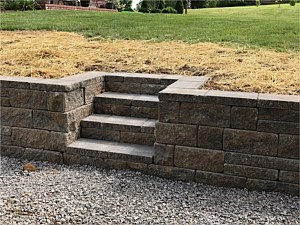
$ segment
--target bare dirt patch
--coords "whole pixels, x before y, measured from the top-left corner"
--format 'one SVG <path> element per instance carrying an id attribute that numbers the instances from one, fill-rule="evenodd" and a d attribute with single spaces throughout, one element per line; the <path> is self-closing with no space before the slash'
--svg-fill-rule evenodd
<path id="1" fill-rule="evenodd" d="M 283 53 L 267 50 L 260 50 L 238 49 L 219 44 L 207 43 L 191 44 L 180 42 L 158 42 L 130 40 L 91 40 L 77 34 L 64 32 L 53 32 L 41 31 L 37 32 L 27 31 L 0 31 L 0 63 L 1 75 L 49 78 L 60 78 L 85 71 L 98 70 L 96 71 L 153 73 L 178 74 L 192 76 L 200 76 L 207 75 L 213 78 L 206 88 L 213 89 L 267 93 L 290 94 L 299 94 L 300 86 L 298 74 L 299 70 L 299 58 L 297 52 Z"/>

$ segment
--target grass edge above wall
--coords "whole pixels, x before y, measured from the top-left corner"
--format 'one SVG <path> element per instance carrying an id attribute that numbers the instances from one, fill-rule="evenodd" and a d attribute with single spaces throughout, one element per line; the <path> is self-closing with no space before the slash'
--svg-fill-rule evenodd
<path id="1" fill-rule="evenodd" d="M 33 11 L 0 13 L 0 30 L 52 30 L 74 32 L 82 34 L 88 37 L 99 39 L 151 40 L 160 42 L 163 41 L 181 41 L 193 43 L 203 42 L 226 43 L 235 46 L 251 48 L 262 48 L 271 49 L 279 51 L 300 51 L 299 40 L 299 16 L 300 8 L 298 4 L 294 7 L 287 4 L 280 6 L 280 8 L 276 5 L 255 7 L 257 6 L 224 8 L 205 9 L 189 10 L 189 15 L 173 15 L 153 14 L 131 13 L 106 13 L 74 11 Z"/>

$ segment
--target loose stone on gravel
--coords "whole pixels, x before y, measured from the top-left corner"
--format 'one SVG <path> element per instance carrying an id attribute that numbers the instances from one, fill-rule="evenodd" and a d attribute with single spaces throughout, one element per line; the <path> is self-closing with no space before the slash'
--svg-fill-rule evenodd
<path id="1" fill-rule="evenodd" d="M 25 224 L 129 224 L 244 224 L 300 224 L 299 211 L 299 198 L 278 193 L 253 192 L 245 189 L 241 190 L 229 188 L 220 188 L 194 183 L 186 183 L 158 178 L 131 171 L 102 170 L 87 166 L 72 166 L 58 165 L 41 162 L 34 162 L 38 169 L 33 173 L 23 171 L 23 167 L 28 161 L 13 159 L 2 157 L 0 171 L 0 225 Z"/>

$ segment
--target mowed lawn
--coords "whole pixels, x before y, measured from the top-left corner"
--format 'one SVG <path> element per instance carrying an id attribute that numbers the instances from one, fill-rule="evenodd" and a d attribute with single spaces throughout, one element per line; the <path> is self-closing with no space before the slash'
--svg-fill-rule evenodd
<path id="1" fill-rule="evenodd" d="M 67 11 L 33 11 L 0 13 L 1 30 L 48 30 L 76 32 L 89 37 L 111 39 L 121 39 L 130 40 L 132 39 L 162 41 L 179 40 L 195 43 L 200 42 L 223 42 L 244 47 L 273 49 L 281 51 L 299 51 L 299 16 L 300 8 L 298 3 L 295 7 L 285 4 L 279 8 L 278 5 L 223 8 L 205 9 L 189 10 L 188 15 L 145 14 L 139 13 L 110 13 Z"/>

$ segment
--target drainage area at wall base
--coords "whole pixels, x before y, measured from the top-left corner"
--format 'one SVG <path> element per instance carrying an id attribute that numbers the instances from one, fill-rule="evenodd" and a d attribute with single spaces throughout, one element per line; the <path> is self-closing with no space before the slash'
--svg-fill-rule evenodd
<path id="1" fill-rule="evenodd" d="M 80 164 L 112 169 L 128 169 L 156 176 L 183 181 L 194 182 L 226 187 L 245 188 L 252 190 L 272 191 L 295 195 L 299 195 L 299 96 L 204 90 L 203 86 L 210 79 L 204 76 L 197 77 L 120 73 L 89 72 L 56 80 L 30 78 L 8 77 L 0 77 L 1 85 L 1 154 L 5 156 L 31 160 L 37 160 L 69 165 Z"/>

